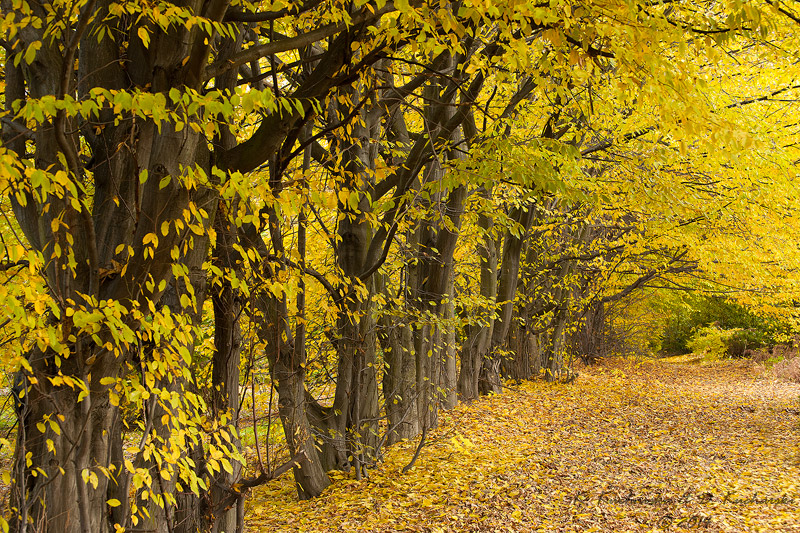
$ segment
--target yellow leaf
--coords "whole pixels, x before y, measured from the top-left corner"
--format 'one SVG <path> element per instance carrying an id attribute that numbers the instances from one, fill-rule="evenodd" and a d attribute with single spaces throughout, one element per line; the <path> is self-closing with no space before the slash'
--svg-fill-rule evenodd
<path id="1" fill-rule="evenodd" d="M 149 33 L 146 28 L 142 27 L 141 27 L 137 29 L 137 34 L 141 40 L 145 48 L 149 48 L 150 37 Z"/>

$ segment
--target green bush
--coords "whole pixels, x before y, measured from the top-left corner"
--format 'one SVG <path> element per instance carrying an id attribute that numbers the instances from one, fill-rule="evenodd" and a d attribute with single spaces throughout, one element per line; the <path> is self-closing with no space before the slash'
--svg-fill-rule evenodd
<path id="1" fill-rule="evenodd" d="M 782 326 L 775 321 L 758 316 L 745 307 L 721 298 L 691 295 L 685 298 L 671 309 L 662 334 L 661 343 L 662 352 L 666 355 L 679 355 L 698 350 L 689 344 L 711 333 L 707 330 L 713 323 L 719 330 L 733 332 L 724 336 L 724 357 L 744 357 L 747 351 L 776 343 L 775 336 L 783 330 Z"/>
<path id="2" fill-rule="evenodd" d="M 698 355 L 703 354 L 707 360 L 716 360 L 724 358 L 729 354 L 728 348 L 735 336 L 743 331 L 739 329 L 735 329 L 725 330 L 714 324 L 710 326 L 698 329 L 694 335 L 687 343 L 687 347 L 693 352 Z"/>
<path id="3" fill-rule="evenodd" d="M 745 330 L 739 329 L 726 341 L 727 351 L 727 356 L 735 358 L 741 358 L 746 356 L 748 351 L 762 347 L 776 342 L 765 333 L 757 330 Z"/>

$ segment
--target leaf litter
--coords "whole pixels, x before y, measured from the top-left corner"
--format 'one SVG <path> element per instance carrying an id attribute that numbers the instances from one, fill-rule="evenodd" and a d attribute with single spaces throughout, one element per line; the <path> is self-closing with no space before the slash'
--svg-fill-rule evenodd
<path id="1" fill-rule="evenodd" d="M 725 531 L 800 532 L 800 385 L 769 380 L 747 363 L 725 362 L 705 366 L 613 360 L 582 370 L 579 378 L 566 386 L 533 381 L 441 414 L 439 427 L 430 432 L 419 459 L 406 475 L 400 472 L 412 457 L 419 440 L 399 443 L 385 451 L 385 461 L 360 482 L 343 473 L 334 473 L 334 483 L 317 500 L 297 501 L 291 474 L 255 490 L 247 504 L 247 531 L 325 532 L 374 531 L 456 532 Z"/>

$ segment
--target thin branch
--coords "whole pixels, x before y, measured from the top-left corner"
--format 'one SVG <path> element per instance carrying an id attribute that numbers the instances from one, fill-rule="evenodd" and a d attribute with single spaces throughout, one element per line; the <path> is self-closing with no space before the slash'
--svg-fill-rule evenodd
<path id="1" fill-rule="evenodd" d="M 781 7 L 779 2 L 775 2 L 773 5 L 778 11 L 795 22 L 799 24 L 800 24 L 800 17 L 790 12 L 782 7 Z"/>
<path id="2" fill-rule="evenodd" d="M 270 261 L 278 262 L 295 269 L 303 273 L 311 276 L 321 284 L 336 302 L 341 301 L 341 293 L 326 279 L 324 275 L 312 268 L 307 266 L 302 266 L 284 257 L 280 257 L 273 255 L 269 255 L 265 258 Z"/>
<path id="3" fill-rule="evenodd" d="M 27 267 L 30 263 L 26 260 L 21 260 L 13 262 L 6 262 L 0 263 L 0 271 L 4 272 L 13 268 L 18 267 Z"/>
<path id="4" fill-rule="evenodd" d="M 8 126 L 23 136 L 26 141 L 32 141 L 34 138 L 34 132 L 17 121 L 12 119 L 7 116 L 0 117 L 0 122 L 4 125 Z"/>
<path id="5" fill-rule="evenodd" d="M 410 462 L 402 469 L 402 473 L 404 474 L 411 470 L 418 458 L 424 445 L 426 438 L 428 430 L 427 423 L 423 427 L 421 438 L 414 455 Z"/>
<path id="6" fill-rule="evenodd" d="M 779 94 L 795 89 L 800 89 L 800 84 L 785 87 L 774 91 L 767 95 L 759 97 L 756 97 L 733 103 L 726 106 L 726 108 L 732 108 L 739 107 L 750 104 L 762 101 L 767 101 L 771 98 Z"/>
<path id="7" fill-rule="evenodd" d="M 584 51 L 589 57 L 594 58 L 598 57 L 613 58 L 617 57 L 615 55 L 609 52 L 593 47 L 590 45 L 584 48 L 582 43 L 576 39 L 566 34 L 566 40 L 571 44 L 576 47 L 584 50 Z"/>
<path id="8" fill-rule="evenodd" d="M 351 111 L 348 115 L 338 122 L 325 128 L 316 134 L 301 142 L 299 144 L 298 148 L 296 149 L 286 157 L 286 161 L 291 161 L 313 143 L 330 133 L 343 127 L 351 123 L 351 121 L 359 115 L 361 109 L 367 102 L 371 96 L 370 94 L 366 94 Z"/>
<path id="9" fill-rule="evenodd" d="M 606 141 L 585 149 L 580 152 L 583 157 L 596 152 L 605 150 L 615 145 L 627 142 L 643 136 L 650 132 L 655 131 L 656 127 L 654 126 L 650 126 L 627 134 L 620 138 L 618 142 L 610 141 Z"/>

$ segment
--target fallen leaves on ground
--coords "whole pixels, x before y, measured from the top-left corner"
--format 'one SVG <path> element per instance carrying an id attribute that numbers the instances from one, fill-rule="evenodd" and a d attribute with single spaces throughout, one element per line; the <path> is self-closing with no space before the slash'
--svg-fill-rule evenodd
<path id="1" fill-rule="evenodd" d="M 320 498 L 297 502 L 291 475 L 256 490 L 248 503 L 248 531 L 338 531 L 579 532 L 600 531 L 800 531 L 800 385 L 759 379 L 751 366 L 729 362 L 708 366 L 613 362 L 583 370 L 579 379 L 566 386 L 533 381 L 443 414 L 441 426 L 431 433 L 414 468 L 406 474 L 399 473 L 414 454 L 417 442 L 401 443 L 387 450 L 385 462 L 359 482 L 342 475 Z"/>

